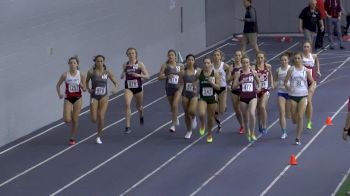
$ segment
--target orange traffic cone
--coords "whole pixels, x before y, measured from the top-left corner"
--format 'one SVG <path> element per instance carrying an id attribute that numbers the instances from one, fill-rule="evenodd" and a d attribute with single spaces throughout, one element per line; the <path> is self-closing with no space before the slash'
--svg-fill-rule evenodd
<path id="1" fill-rule="evenodd" d="M 293 153 L 290 158 L 290 163 L 288 164 L 293 165 L 297 165 L 297 161 L 295 156 Z"/>
<path id="2" fill-rule="evenodd" d="M 325 123 L 327 126 L 332 125 L 333 125 L 331 117 L 328 116 Z"/>

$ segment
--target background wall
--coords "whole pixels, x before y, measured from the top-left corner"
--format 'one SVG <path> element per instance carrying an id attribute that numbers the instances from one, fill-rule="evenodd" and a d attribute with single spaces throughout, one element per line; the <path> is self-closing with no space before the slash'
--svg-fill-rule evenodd
<path id="1" fill-rule="evenodd" d="M 132 46 L 138 48 L 140 58 L 147 66 L 151 74 L 159 72 L 160 64 L 166 60 L 166 53 L 171 47 L 184 53 L 190 52 L 197 53 L 205 49 L 205 0 L 155 0 L 149 1 L 137 0 L 32 0 L 1 0 L 0 5 L 0 105 L 0 146 L 20 137 L 61 118 L 63 101 L 58 99 L 55 89 L 56 82 L 61 74 L 68 69 L 67 60 L 69 56 L 79 54 L 81 69 L 84 73 L 91 67 L 93 55 L 102 54 L 107 57 L 106 65 L 118 76 L 120 75 L 120 65 L 127 60 L 125 53 L 126 48 Z M 183 6 L 183 33 L 181 33 L 180 7 Z M 88 95 L 85 93 L 84 106 L 88 104 Z"/>
<path id="2" fill-rule="evenodd" d="M 298 17 L 302 9 L 308 5 L 309 0 L 252 0 L 254 6 L 257 12 L 259 33 L 279 33 L 283 32 L 287 33 L 298 33 Z M 235 33 L 242 33 L 243 29 L 243 23 L 236 19 L 244 17 L 245 11 L 243 4 L 243 0 L 206 0 L 206 37 L 207 45 L 210 45 Z M 350 13 L 350 0 L 342 0 L 342 3 L 345 10 Z M 343 25 L 345 23 L 344 16 L 343 18 Z"/>

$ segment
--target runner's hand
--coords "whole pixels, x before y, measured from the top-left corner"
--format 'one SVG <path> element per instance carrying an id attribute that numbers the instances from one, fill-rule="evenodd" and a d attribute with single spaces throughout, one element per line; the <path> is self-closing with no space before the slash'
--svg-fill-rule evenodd
<path id="1" fill-rule="evenodd" d="M 318 77 L 321 77 L 321 72 L 319 70 L 317 73 Z"/>
<path id="2" fill-rule="evenodd" d="M 117 92 L 117 88 L 114 88 L 111 92 L 112 96 L 113 95 L 117 94 L 118 90 Z"/>
<path id="3" fill-rule="evenodd" d="M 141 74 L 133 73 L 130 74 L 134 77 L 141 77 Z"/>

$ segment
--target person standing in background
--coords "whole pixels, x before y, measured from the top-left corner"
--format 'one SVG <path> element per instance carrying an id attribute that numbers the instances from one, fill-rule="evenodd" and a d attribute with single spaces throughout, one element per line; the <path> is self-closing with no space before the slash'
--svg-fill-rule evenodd
<path id="1" fill-rule="evenodd" d="M 333 31 L 334 27 L 336 29 L 337 37 L 339 44 L 340 49 L 345 49 L 343 45 L 341 29 L 341 14 L 342 10 L 340 0 L 325 0 L 324 5 L 327 17 L 327 23 L 328 39 L 331 46 L 330 45 L 330 49 L 334 49 L 333 35 Z"/>
<path id="2" fill-rule="evenodd" d="M 350 97 L 349 95 L 348 108 L 348 112 L 345 124 L 343 131 L 343 139 L 346 140 L 347 140 L 350 135 Z"/>
<path id="3" fill-rule="evenodd" d="M 323 32 L 320 27 L 322 26 L 318 25 L 317 26 L 317 34 L 315 44 L 315 50 L 322 49 L 320 48 L 324 49 L 323 45 L 323 41 L 325 33 L 324 29 Z M 323 24 L 325 24 L 326 14 L 324 6 L 324 0 L 317 0 L 316 6 L 319 11 L 321 19 L 323 22 Z"/>
<path id="4" fill-rule="evenodd" d="M 311 43 L 313 43 L 313 34 L 315 34 L 317 29 L 317 25 L 319 25 L 321 31 L 324 31 L 324 25 L 319 12 L 317 8 L 316 7 L 316 0 L 310 0 L 309 2 L 309 6 L 305 7 L 302 11 L 299 16 L 299 31 L 302 33 L 304 33 L 305 39 Z"/>
<path id="5" fill-rule="evenodd" d="M 253 47 L 256 53 L 258 53 L 259 50 L 257 42 L 257 34 L 258 30 L 257 19 L 256 11 L 254 7 L 252 7 L 252 0 L 243 0 L 243 3 L 246 9 L 245 17 L 240 19 L 244 24 L 243 36 L 241 50 L 244 54 L 248 43 Z"/>

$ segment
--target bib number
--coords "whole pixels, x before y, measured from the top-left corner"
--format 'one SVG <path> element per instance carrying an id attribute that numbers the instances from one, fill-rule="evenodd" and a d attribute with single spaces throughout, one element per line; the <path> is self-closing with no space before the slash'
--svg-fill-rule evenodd
<path id="1" fill-rule="evenodd" d="M 74 85 L 71 84 L 69 85 L 68 86 L 68 90 L 70 93 L 74 93 L 79 92 L 80 88 L 78 84 L 72 84 Z"/>
<path id="2" fill-rule="evenodd" d="M 202 90 L 203 97 L 204 96 L 213 96 L 213 88 L 211 87 L 204 87 Z"/>
<path id="3" fill-rule="evenodd" d="M 268 89 L 268 81 L 264 81 L 260 83 L 262 83 L 262 88 L 264 89 Z"/>
<path id="4" fill-rule="evenodd" d="M 168 78 L 168 83 L 177 85 L 179 80 L 179 76 L 177 75 L 171 75 L 173 76 Z"/>
<path id="5" fill-rule="evenodd" d="M 104 87 L 96 87 L 95 91 L 95 95 L 104 95 L 106 92 L 106 88 Z"/>
<path id="6" fill-rule="evenodd" d="M 137 80 L 127 80 L 127 84 L 128 88 L 138 88 L 139 87 L 138 82 Z"/>
<path id="7" fill-rule="evenodd" d="M 242 86 L 242 92 L 253 92 L 253 84 L 251 83 L 243 83 Z"/>
<path id="8" fill-rule="evenodd" d="M 304 87 L 304 85 L 302 81 L 295 81 L 294 83 L 294 87 L 301 88 L 299 87 Z"/>
<path id="9" fill-rule="evenodd" d="M 133 64 L 133 69 L 136 70 L 140 67 L 138 66 L 140 65 L 136 64 L 134 66 Z"/>
<path id="10" fill-rule="evenodd" d="M 193 92 L 194 90 L 193 83 L 186 83 L 186 91 Z"/>

